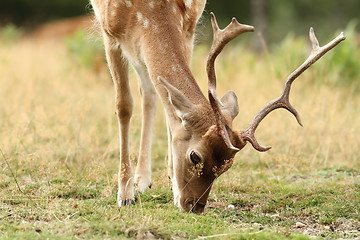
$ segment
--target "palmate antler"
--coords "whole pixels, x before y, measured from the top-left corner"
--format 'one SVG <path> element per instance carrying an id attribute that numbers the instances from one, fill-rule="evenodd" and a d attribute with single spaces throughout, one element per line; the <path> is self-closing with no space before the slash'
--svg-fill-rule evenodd
<path id="1" fill-rule="evenodd" d="M 320 47 L 314 32 L 313 28 L 310 28 L 309 36 L 312 46 L 312 50 L 309 56 L 302 65 L 289 75 L 285 82 L 284 90 L 281 96 L 265 105 L 254 118 L 252 122 L 247 129 L 239 132 L 239 137 L 244 141 L 250 142 L 255 149 L 259 151 L 267 151 L 272 147 L 262 147 L 257 141 L 254 134 L 261 121 L 272 111 L 279 108 L 285 108 L 294 115 L 300 125 L 302 126 L 301 120 L 299 115 L 295 108 L 289 103 L 289 97 L 291 86 L 294 80 L 326 53 L 333 48 L 338 45 L 341 41 L 346 40 L 342 32 L 340 34 L 326 45 Z M 211 50 L 209 54 L 207 65 L 207 69 L 209 81 L 209 100 L 215 114 L 219 133 L 224 140 L 227 146 L 232 149 L 237 150 L 232 144 L 230 140 L 223 121 L 223 117 L 220 108 L 221 103 L 216 94 L 216 79 L 214 67 L 215 59 L 227 43 L 234 38 L 244 32 L 253 31 L 254 28 L 250 26 L 239 24 L 234 17 L 232 21 L 224 30 L 219 30 L 214 14 L 211 12 L 211 17 L 214 34 L 214 38 Z"/>

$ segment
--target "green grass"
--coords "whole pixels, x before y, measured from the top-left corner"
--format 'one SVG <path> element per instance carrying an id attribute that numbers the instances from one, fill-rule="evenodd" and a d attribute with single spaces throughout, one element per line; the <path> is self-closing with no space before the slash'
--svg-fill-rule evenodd
<path id="1" fill-rule="evenodd" d="M 64 179 L 52 179 L 48 181 L 24 186 L 23 193 L 18 192 L 14 184 L 10 184 L 5 191 L 12 194 L 2 199 L 0 222 L 0 229 L 3 239 L 42 239 L 46 238 L 55 239 L 71 239 L 75 236 L 81 239 L 122 238 L 133 238 L 149 232 L 158 238 L 169 239 L 175 236 L 181 239 L 194 239 L 201 236 L 218 235 L 215 239 L 309 239 L 299 233 L 305 229 L 295 229 L 295 223 L 299 221 L 306 224 L 305 228 L 313 230 L 312 235 L 328 238 L 347 237 L 355 237 L 357 233 L 349 233 L 356 230 L 359 220 L 359 186 L 355 182 L 359 175 L 335 174 L 327 178 L 317 173 L 301 177 L 295 176 L 280 181 L 276 180 L 259 180 L 263 183 L 247 184 L 242 184 L 240 189 L 231 190 L 217 185 L 215 191 L 210 197 L 209 207 L 204 215 L 189 214 L 181 212 L 172 205 L 172 195 L 168 186 L 156 185 L 145 194 L 138 197 L 136 206 L 120 209 L 115 205 L 116 199 L 116 188 L 108 189 L 106 183 L 102 181 L 85 181 L 79 180 L 75 182 Z M 162 182 L 165 172 L 161 171 L 156 173 L 155 183 Z M 331 226 L 337 231 L 327 230 L 325 226 Z M 242 171 L 239 167 L 233 171 Z M 227 206 L 233 204 L 234 209 Z M 335 173 L 338 171 L 328 170 Z"/>
<path id="2" fill-rule="evenodd" d="M 137 197 L 137 205 L 119 209 L 116 205 L 118 154 L 117 120 L 114 111 L 112 84 L 106 67 L 93 72 L 88 65 L 74 64 L 74 59 L 68 57 L 69 45 L 63 42 L 46 40 L 34 43 L 31 39 L 25 39 L 0 48 L 0 147 L 5 156 L 0 156 L 0 239 L 246 239 L 355 239 L 359 237 L 360 215 L 360 143 L 357 137 L 360 133 L 360 97 L 353 83 L 342 86 L 331 84 L 327 80 L 341 81 L 343 69 L 332 68 L 330 73 L 323 71 L 333 56 L 327 56 L 297 80 L 291 94 L 291 100 L 303 117 L 304 128 L 298 127 L 292 117 L 284 111 L 275 112 L 260 125 L 256 135 L 261 143 L 272 145 L 273 149 L 266 153 L 258 153 L 248 146 L 238 154 L 234 166 L 217 180 L 209 197 L 209 203 L 204 214 L 197 215 L 180 212 L 173 204 L 172 194 L 166 173 L 166 135 L 163 112 L 159 106 L 155 128 L 153 150 L 153 187 L 143 195 Z M 287 39 L 265 57 L 259 57 L 239 46 L 233 45 L 225 49 L 218 62 L 219 95 L 234 87 L 239 97 L 240 113 L 234 124 L 239 129 L 244 128 L 259 108 L 279 94 L 285 77 L 294 67 L 302 62 L 307 48 L 306 41 L 297 39 Z M 138 93 L 134 91 L 135 107 L 131 131 L 131 159 L 136 162 L 141 120 Z M 202 89 L 206 91 L 205 61 L 208 47 L 198 45 L 193 60 L 195 66 L 205 66 L 193 69 Z M 132 71 L 130 75 L 132 89 L 138 89 L 135 75 Z M 341 45 L 333 51 L 346 52 Z M 297 46 L 290 54 L 284 56 L 284 52 L 291 52 L 291 46 Z M 296 228 L 297 221 L 303 223 L 304 227 Z"/>

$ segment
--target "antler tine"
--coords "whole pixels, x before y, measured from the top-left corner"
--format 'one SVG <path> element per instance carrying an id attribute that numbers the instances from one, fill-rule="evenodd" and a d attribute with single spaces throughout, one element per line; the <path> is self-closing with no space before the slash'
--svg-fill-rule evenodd
<path id="1" fill-rule="evenodd" d="M 255 149 L 259 151 L 267 151 L 272 147 L 263 147 L 259 145 L 254 135 L 256 129 L 262 120 L 272 111 L 278 108 L 285 108 L 294 115 L 300 125 L 303 126 L 299 115 L 295 108 L 291 105 L 289 101 L 289 97 L 291 86 L 294 80 L 326 53 L 333 48 L 338 45 L 342 41 L 346 39 L 342 32 L 335 38 L 327 44 L 321 47 L 320 47 L 317 39 L 314 32 L 313 28 L 310 28 L 309 37 L 311 42 L 312 48 L 311 52 L 309 56 L 301 66 L 297 68 L 294 72 L 289 75 L 285 82 L 284 89 L 282 95 L 278 98 L 269 103 L 260 110 L 253 120 L 249 127 L 245 130 L 241 132 L 241 137 L 246 141 L 250 142 Z"/>
<path id="2" fill-rule="evenodd" d="M 214 64 L 217 57 L 223 49 L 227 43 L 242 33 L 252 31 L 254 30 L 254 27 L 246 25 L 240 24 L 234 17 L 231 22 L 225 29 L 221 30 L 218 26 L 217 21 L 215 15 L 211 11 L 211 21 L 213 29 L 213 41 L 211 49 L 208 57 L 207 64 L 207 70 L 209 85 L 209 100 L 212 108 L 215 114 L 218 130 L 220 135 L 224 140 L 227 146 L 231 149 L 238 151 L 239 149 L 235 148 L 232 144 L 227 133 L 226 128 L 223 122 L 223 118 L 221 112 L 220 107 L 222 104 L 218 97 L 216 93 L 216 77 Z"/>
<path id="3" fill-rule="evenodd" d="M 216 58 L 224 48 L 226 44 L 239 35 L 245 32 L 254 31 L 254 27 L 247 25 L 241 24 L 235 19 L 237 18 L 232 18 L 231 22 L 225 29 L 221 30 L 218 25 L 214 12 L 210 12 L 213 31 L 213 41 L 211 49 L 208 57 L 207 64 L 207 70 L 209 81 L 209 88 L 216 88 L 216 78 L 214 65 Z"/>

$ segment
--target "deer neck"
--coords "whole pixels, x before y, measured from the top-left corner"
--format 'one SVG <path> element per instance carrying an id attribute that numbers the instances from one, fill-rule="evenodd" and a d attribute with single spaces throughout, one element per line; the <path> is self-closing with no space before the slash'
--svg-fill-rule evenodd
<path id="1" fill-rule="evenodd" d="M 189 67 L 192 50 L 192 39 L 184 39 L 184 36 L 176 29 L 169 28 L 164 34 L 160 30 L 158 34 L 154 34 L 143 36 L 142 53 L 150 78 L 158 89 L 157 78 L 160 77 L 182 92 L 189 100 L 195 104 L 208 104 L 207 100 L 201 91 Z M 161 90 L 158 94 L 162 95 Z M 162 98 L 167 96 L 161 96 Z"/>
<path id="2" fill-rule="evenodd" d="M 193 40 L 193 36 L 186 36 L 178 27 L 166 22 L 154 26 L 148 25 L 155 31 L 145 31 L 141 28 L 143 32 L 133 35 L 138 37 L 124 41 L 127 43 L 131 43 L 134 45 L 130 48 L 134 51 L 130 56 L 136 56 L 135 65 L 139 65 L 146 68 L 150 78 L 156 89 L 165 107 L 168 116 L 172 117 L 172 109 L 166 106 L 169 101 L 167 92 L 157 79 L 160 77 L 179 90 L 194 104 L 203 106 L 204 114 L 212 115 L 212 111 L 209 103 L 197 83 L 191 71 L 189 66 L 191 58 Z"/>

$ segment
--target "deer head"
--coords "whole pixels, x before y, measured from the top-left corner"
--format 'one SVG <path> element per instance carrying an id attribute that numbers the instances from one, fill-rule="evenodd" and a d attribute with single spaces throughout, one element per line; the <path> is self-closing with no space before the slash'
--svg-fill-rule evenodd
<path id="1" fill-rule="evenodd" d="M 220 100 L 216 93 L 216 77 L 214 64 L 217 57 L 227 43 L 242 33 L 253 31 L 254 27 L 241 24 L 234 18 L 230 24 L 223 30 L 219 29 L 215 16 L 212 12 L 211 19 L 214 34 L 213 43 L 207 61 L 207 71 L 209 84 L 208 99 L 207 104 L 195 104 L 191 101 L 183 93 L 161 78 L 159 80 L 167 91 L 169 100 L 174 109 L 174 114 L 180 123 L 172 129 L 172 152 L 174 173 L 173 180 L 174 202 L 185 211 L 200 213 L 204 211 L 208 196 L 214 180 L 231 167 L 235 156 L 249 141 L 257 151 L 267 151 L 272 147 L 262 147 L 257 141 L 254 135 L 256 129 L 262 120 L 272 111 L 278 108 L 285 108 L 295 116 L 299 124 L 302 125 L 299 115 L 289 101 L 289 95 L 292 82 L 302 73 L 326 53 L 333 48 L 345 38 L 342 33 L 333 40 L 321 48 L 311 27 L 310 32 L 310 39 L 312 46 L 312 50 L 307 60 L 286 79 L 282 95 L 264 106 L 255 117 L 247 129 L 243 130 L 234 130 L 231 123 L 239 113 L 236 94 L 230 90 Z"/>

